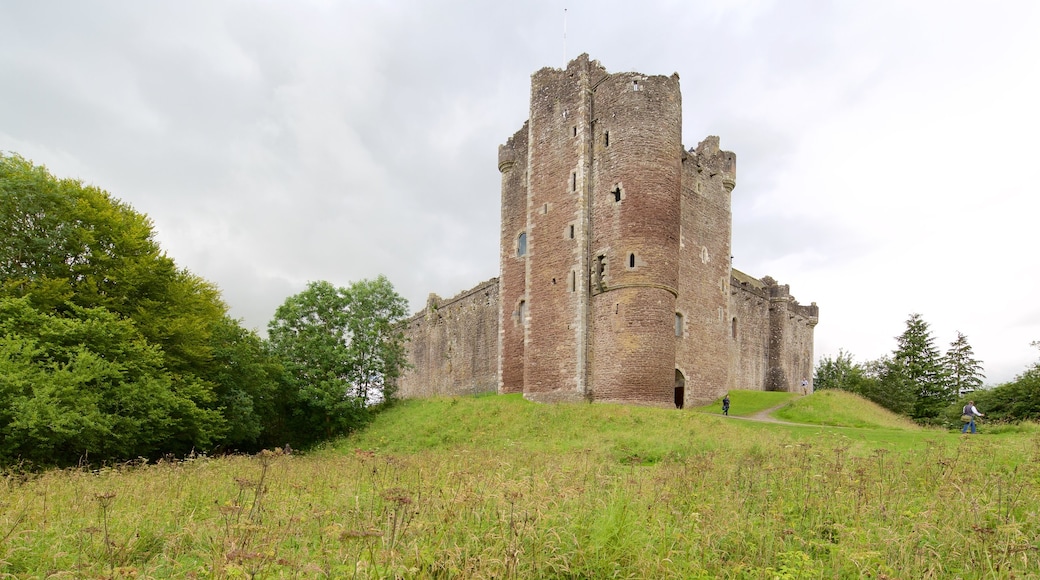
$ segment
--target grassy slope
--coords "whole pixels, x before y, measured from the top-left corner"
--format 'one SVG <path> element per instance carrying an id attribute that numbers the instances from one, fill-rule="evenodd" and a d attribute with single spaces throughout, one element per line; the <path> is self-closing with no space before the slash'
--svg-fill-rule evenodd
<path id="1" fill-rule="evenodd" d="M 379 416 L 368 428 L 316 452 L 289 456 L 234 457 L 101 470 L 50 472 L 31 477 L 0 473 L 0 576 L 22 578 L 59 576 L 63 570 L 80 577 L 483 577 L 826 578 L 837 577 L 1032 577 L 1038 564 L 1036 538 L 1040 536 L 1040 440 L 1033 431 L 973 437 L 897 424 L 870 404 L 835 392 L 796 399 L 789 410 L 800 420 L 865 425 L 861 428 L 766 423 L 696 411 L 604 405 L 537 405 L 513 395 L 405 401 Z M 773 407 L 776 394 L 735 392 L 730 397 L 742 412 Z"/>
<path id="2" fill-rule="evenodd" d="M 745 417 L 790 401 L 791 411 L 782 410 L 775 415 L 786 421 L 808 424 L 799 426 L 731 420 L 719 415 L 720 403 L 686 410 L 591 404 L 540 405 L 524 400 L 520 395 L 442 398 L 404 401 L 379 417 L 366 430 L 331 446 L 339 451 L 357 448 L 397 453 L 411 453 L 433 450 L 486 449 L 496 451 L 523 450 L 537 452 L 563 452 L 590 451 L 624 461 L 651 464 L 667 456 L 679 457 L 709 449 L 726 449 L 758 432 L 774 432 L 776 436 L 794 441 L 822 437 L 869 452 L 880 445 L 894 450 L 921 448 L 927 440 L 912 423 L 902 421 L 864 399 L 843 393 L 821 393 L 799 398 L 787 393 L 731 391 L 731 414 Z M 858 429 L 835 429 L 831 427 L 853 427 Z"/>
<path id="3" fill-rule="evenodd" d="M 774 413 L 775 417 L 791 422 L 862 428 L 879 428 L 903 430 L 920 430 L 921 428 L 910 420 L 889 411 L 857 395 L 837 390 L 823 390 L 808 396 L 793 400 L 790 404 Z"/>
<path id="4" fill-rule="evenodd" d="M 789 402 L 799 396 L 791 393 L 741 390 L 734 390 L 729 393 L 731 401 L 730 415 L 747 417 Z M 721 413 L 722 398 L 707 405 L 693 408 L 694 411 L 713 413 Z"/>

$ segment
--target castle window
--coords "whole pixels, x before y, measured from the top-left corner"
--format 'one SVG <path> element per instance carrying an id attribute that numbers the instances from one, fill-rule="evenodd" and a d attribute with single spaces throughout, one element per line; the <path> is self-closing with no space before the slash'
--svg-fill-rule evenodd
<path id="1" fill-rule="evenodd" d="M 572 128 L 572 133 L 575 138 L 577 135 L 577 128 L 578 127 L 574 126 Z"/>
<path id="2" fill-rule="evenodd" d="M 631 253 L 629 257 L 629 268 L 634 268 L 636 264 L 636 258 L 634 253 Z"/>
<path id="3" fill-rule="evenodd" d="M 737 318 L 733 316 L 731 323 L 731 330 L 732 338 L 735 339 L 737 338 Z"/>
<path id="4" fill-rule="evenodd" d="M 571 292 L 575 292 L 576 290 L 576 273 L 575 271 L 571 271 L 570 276 L 570 288 Z"/>
<path id="5" fill-rule="evenodd" d="M 604 147 L 609 147 L 610 143 L 610 136 L 609 131 L 605 131 L 604 134 Z"/>
<path id="6" fill-rule="evenodd" d="M 683 337 L 683 315 L 680 313 L 675 313 L 675 337 Z"/>
<path id="7" fill-rule="evenodd" d="M 521 300 L 518 305 L 517 313 L 518 315 L 518 323 L 522 325 L 526 324 L 526 302 L 523 300 Z"/>
<path id="8" fill-rule="evenodd" d="M 576 191 L 576 172 L 572 172 L 571 177 L 571 191 L 574 192 Z"/>
<path id="9" fill-rule="evenodd" d="M 632 87 L 634 91 L 638 91 L 641 89 L 637 80 L 633 80 L 632 83 L 633 83 L 633 87 Z"/>
<path id="10" fill-rule="evenodd" d="M 519 234 L 517 245 L 517 256 L 526 256 L 526 243 L 527 245 L 526 236 L 526 231 Z"/>
<path id="11" fill-rule="evenodd" d="M 614 197 L 615 203 L 620 203 L 622 196 L 622 191 L 620 185 L 616 185 L 616 187 L 610 192 Z"/>
<path id="12" fill-rule="evenodd" d="M 575 236 L 575 227 L 572 223 L 569 227 L 569 238 L 574 240 Z"/>

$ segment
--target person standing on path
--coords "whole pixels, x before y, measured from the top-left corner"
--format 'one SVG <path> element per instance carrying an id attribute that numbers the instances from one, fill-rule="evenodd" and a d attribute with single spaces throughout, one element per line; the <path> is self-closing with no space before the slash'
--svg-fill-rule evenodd
<path id="1" fill-rule="evenodd" d="M 970 427 L 971 434 L 976 434 L 976 417 L 983 417 L 985 414 L 980 413 L 975 406 L 974 401 L 969 401 L 967 405 L 964 406 L 963 411 L 963 416 L 967 416 L 971 419 L 964 424 L 961 430 L 962 434 L 966 433 Z"/>
<path id="2" fill-rule="evenodd" d="M 728 393 L 724 397 L 722 403 L 722 410 L 724 415 L 728 416 L 728 413 L 730 405 L 730 401 Z"/>

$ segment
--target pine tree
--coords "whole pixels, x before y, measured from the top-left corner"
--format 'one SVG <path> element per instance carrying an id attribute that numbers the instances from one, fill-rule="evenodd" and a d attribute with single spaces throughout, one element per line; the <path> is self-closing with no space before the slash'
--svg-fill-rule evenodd
<path id="1" fill-rule="evenodd" d="M 982 386 L 984 377 L 982 362 L 974 358 L 974 353 L 965 335 L 958 331 L 956 340 L 952 342 L 949 349 L 942 360 L 942 364 L 951 390 L 959 394 L 976 390 Z"/>
<path id="2" fill-rule="evenodd" d="M 892 372 L 900 374 L 904 385 L 916 396 L 910 416 L 919 421 L 927 421 L 937 418 L 946 407 L 956 399 L 956 391 L 950 387 L 946 379 L 940 355 L 934 344 L 934 339 L 927 323 L 921 318 L 920 314 L 913 313 L 906 323 L 907 327 L 903 334 L 897 337 L 897 347 L 893 354 L 892 361 L 893 365 Z"/>

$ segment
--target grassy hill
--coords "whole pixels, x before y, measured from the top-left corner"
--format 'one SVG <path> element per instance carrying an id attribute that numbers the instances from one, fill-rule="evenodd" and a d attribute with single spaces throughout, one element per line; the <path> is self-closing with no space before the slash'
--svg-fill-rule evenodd
<path id="1" fill-rule="evenodd" d="M 364 431 L 307 454 L 266 453 L 256 457 L 196 458 L 181 462 L 27 474 L 6 473 L 0 488 L 0 574 L 7 577 L 408 578 L 638 578 L 1029 577 L 1037 572 L 1040 496 L 1040 446 L 1032 433 L 964 435 L 909 426 L 855 396 L 825 392 L 792 400 L 774 416 L 797 425 L 718 416 L 718 405 L 682 410 L 596 404 L 538 405 L 512 395 L 406 401 L 383 413 Z M 750 416 L 783 402 L 784 394 L 731 392 L 734 411 Z"/>

